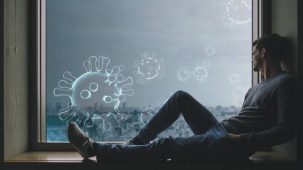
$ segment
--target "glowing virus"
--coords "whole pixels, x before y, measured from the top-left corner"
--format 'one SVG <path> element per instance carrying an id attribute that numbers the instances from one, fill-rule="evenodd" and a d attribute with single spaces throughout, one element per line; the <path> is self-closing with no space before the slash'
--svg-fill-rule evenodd
<path id="1" fill-rule="evenodd" d="M 223 13 L 221 14 L 222 16 L 224 26 L 228 27 L 229 28 L 234 28 L 237 26 L 245 24 L 251 22 L 252 16 L 251 18 L 252 5 L 251 0 L 225 0 L 227 1 L 223 4 L 222 5 L 225 9 Z"/>
<path id="2" fill-rule="evenodd" d="M 215 48 L 211 46 L 207 46 L 204 51 L 205 55 L 208 57 L 212 56 L 216 53 L 216 49 Z"/>
<path id="3" fill-rule="evenodd" d="M 208 76 L 208 70 L 207 68 L 211 65 L 210 61 L 206 59 L 201 62 L 203 63 L 191 69 L 187 69 L 183 68 L 177 71 L 177 77 L 179 81 L 181 81 L 185 82 L 192 78 L 193 79 L 194 79 L 201 82 L 205 82 L 207 80 Z M 192 71 L 189 71 L 190 70 Z"/>
<path id="4" fill-rule="evenodd" d="M 92 127 L 94 123 L 94 115 L 99 109 L 114 113 L 122 115 L 118 110 L 120 103 L 125 101 L 127 96 L 134 96 L 134 90 L 132 89 L 133 79 L 130 77 L 125 78 L 121 73 L 125 67 L 122 65 L 118 66 L 114 66 L 110 69 L 109 67 L 110 59 L 106 57 L 100 57 L 90 56 L 87 60 L 83 61 L 83 65 L 86 71 L 86 72 L 78 77 L 74 77 L 68 70 L 63 73 L 63 79 L 59 81 L 58 86 L 53 91 L 53 95 L 57 97 L 61 96 L 65 96 L 69 97 L 70 101 L 67 107 L 59 111 L 58 115 L 60 120 L 64 121 L 68 124 L 70 121 L 74 121 L 83 126 L 83 128 L 88 127 Z"/>
<path id="5" fill-rule="evenodd" d="M 190 78 L 191 74 L 187 69 L 183 68 L 179 70 L 178 69 L 177 76 L 178 80 L 182 81 L 186 81 Z"/>
<path id="6" fill-rule="evenodd" d="M 139 60 L 136 59 L 133 65 L 135 68 L 134 74 L 138 83 L 142 84 L 146 83 L 146 82 L 156 78 L 161 78 L 163 77 L 165 73 L 164 62 L 163 58 L 159 58 L 156 53 L 153 52 L 153 53 L 144 52 Z"/>
<path id="7" fill-rule="evenodd" d="M 203 82 L 207 79 L 208 75 L 208 71 L 205 67 L 201 66 L 197 66 L 192 73 L 194 78 L 198 81 Z"/>

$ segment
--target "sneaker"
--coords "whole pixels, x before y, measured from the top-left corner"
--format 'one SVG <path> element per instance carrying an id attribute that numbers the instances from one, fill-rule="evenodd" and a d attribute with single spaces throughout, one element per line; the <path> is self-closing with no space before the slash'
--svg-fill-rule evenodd
<path id="1" fill-rule="evenodd" d="M 69 123 L 67 132 L 69 141 L 74 148 L 79 152 L 82 157 L 86 159 L 87 158 L 94 156 L 92 153 L 94 140 L 91 139 L 80 129 L 76 123 L 72 122 L 70 123 Z"/>
<path id="2" fill-rule="evenodd" d="M 148 144 L 143 142 L 137 137 L 134 138 L 125 142 L 124 144 L 127 145 L 143 145 Z"/>
<path id="3" fill-rule="evenodd" d="M 125 142 L 124 145 L 136 145 L 133 140 L 129 140 Z"/>

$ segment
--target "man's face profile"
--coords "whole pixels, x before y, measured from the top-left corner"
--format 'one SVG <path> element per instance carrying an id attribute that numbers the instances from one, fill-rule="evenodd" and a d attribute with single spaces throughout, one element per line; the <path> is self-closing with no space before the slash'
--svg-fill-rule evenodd
<path id="1" fill-rule="evenodd" d="M 253 48 L 252 57 L 253 55 L 253 62 L 252 60 L 253 64 L 253 70 L 257 72 L 260 71 L 261 71 L 262 67 L 262 63 L 263 63 L 260 50 L 257 49 L 255 45 Z"/>

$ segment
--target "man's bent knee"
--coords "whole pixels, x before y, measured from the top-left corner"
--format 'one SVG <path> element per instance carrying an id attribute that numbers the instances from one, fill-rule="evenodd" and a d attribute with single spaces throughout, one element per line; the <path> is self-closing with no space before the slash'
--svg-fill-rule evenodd
<path id="1" fill-rule="evenodd" d="M 191 100 L 192 99 L 194 98 L 188 93 L 184 91 L 180 90 L 178 90 L 174 95 L 174 96 L 178 101 L 182 101 L 187 102 Z"/>
<path id="2" fill-rule="evenodd" d="M 190 94 L 184 91 L 180 90 L 176 91 L 178 92 L 175 92 L 174 96 L 179 97 L 190 96 Z"/>

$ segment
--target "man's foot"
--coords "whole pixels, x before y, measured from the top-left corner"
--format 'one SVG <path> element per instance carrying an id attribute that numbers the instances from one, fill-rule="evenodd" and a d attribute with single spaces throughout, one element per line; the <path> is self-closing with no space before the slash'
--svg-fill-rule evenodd
<path id="1" fill-rule="evenodd" d="M 68 131 L 67 129 L 68 137 L 69 141 L 74 148 L 78 151 L 83 158 L 88 158 L 94 156 L 92 153 L 93 149 L 93 145 L 94 141 L 87 136 L 78 126 L 76 123 L 72 122 L 68 125 Z"/>
<path id="2" fill-rule="evenodd" d="M 124 143 L 126 145 L 137 145 L 132 141 L 134 140 L 129 140 Z"/>
<path id="3" fill-rule="evenodd" d="M 134 138 L 125 142 L 125 145 L 142 145 L 147 144 L 143 142 L 137 137 Z"/>

